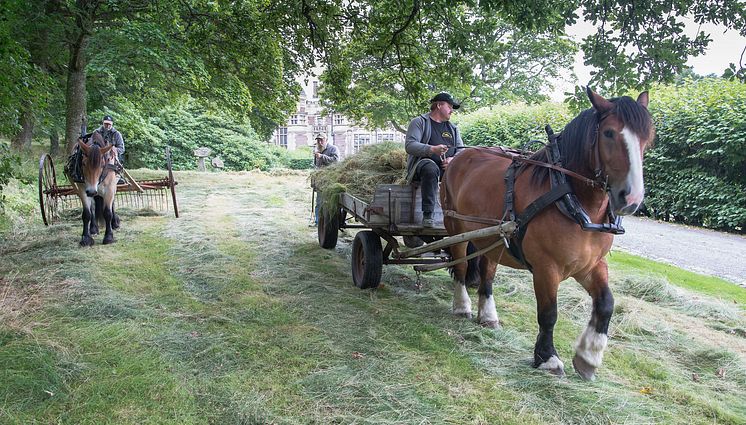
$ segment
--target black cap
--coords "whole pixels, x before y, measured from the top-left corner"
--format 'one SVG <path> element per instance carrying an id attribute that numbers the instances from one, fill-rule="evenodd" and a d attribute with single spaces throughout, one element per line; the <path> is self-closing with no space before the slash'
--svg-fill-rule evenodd
<path id="1" fill-rule="evenodd" d="M 113 123 L 113 118 L 109 115 L 105 115 L 102 120 L 102 122 L 109 121 Z"/>
<path id="2" fill-rule="evenodd" d="M 440 92 L 442 93 L 439 93 L 430 100 L 430 102 L 444 101 L 447 102 L 452 105 L 453 109 L 459 109 L 460 105 L 460 103 L 456 102 L 452 96 L 448 93 L 444 92 Z"/>

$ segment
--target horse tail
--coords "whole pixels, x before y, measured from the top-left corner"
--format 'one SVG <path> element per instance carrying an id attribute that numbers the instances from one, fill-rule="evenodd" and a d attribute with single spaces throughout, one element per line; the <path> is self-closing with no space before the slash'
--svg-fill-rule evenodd
<path id="1" fill-rule="evenodd" d="M 480 263 L 481 255 L 468 260 L 467 269 L 465 281 L 466 286 L 469 287 L 469 286 L 474 287 L 478 286 L 480 282 Z M 477 249 L 472 242 L 469 242 L 467 246 L 467 256 L 477 251 Z"/>
<path id="2" fill-rule="evenodd" d="M 483 256 L 478 256 L 467 261 L 467 266 L 464 284 L 468 287 L 477 287 L 480 283 L 480 261 Z M 466 252 L 467 256 L 477 251 L 477 249 L 472 242 L 468 242 Z M 449 267 L 449 272 L 453 278 L 455 272 L 454 267 Z"/>

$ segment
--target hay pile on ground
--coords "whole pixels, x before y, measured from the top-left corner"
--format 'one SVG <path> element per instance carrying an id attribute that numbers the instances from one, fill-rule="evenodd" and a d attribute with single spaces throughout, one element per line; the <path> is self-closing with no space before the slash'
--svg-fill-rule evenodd
<path id="1" fill-rule="evenodd" d="M 319 192 L 319 201 L 323 205 L 337 205 L 340 192 L 346 192 L 363 200 L 370 201 L 375 191 L 376 186 L 380 184 L 404 184 L 406 177 L 406 167 L 407 155 L 401 144 L 390 142 L 365 146 L 357 153 L 348 157 L 344 160 L 317 170 L 311 174 L 311 183 Z"/>

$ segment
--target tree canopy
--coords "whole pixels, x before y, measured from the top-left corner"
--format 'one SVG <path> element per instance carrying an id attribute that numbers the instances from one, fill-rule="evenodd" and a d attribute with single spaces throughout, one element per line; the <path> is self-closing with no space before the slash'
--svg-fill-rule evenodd
<path id="1" fill-rule="evenodd" d="M 652 82 L 669 81 L 682 70 L 688 57 L 702 53 L 711 40 L 705 32 L 687 37 L 682 20 L 685 15 L 699 24 L 712 23 L 746 35 L 746 4 L 737 0 L 606 1 L 574 0 L 499 1 L 495 0 L 367 0 L 354 2 L 335 0 L 58 0 L 4 0 L 0 6 L 0 132 L 8 135 L 50 132 L 64 124 L 67 143 L 73 143 L 86 112 L 106 107 L 115 111 L 120 100 L 137 105 L 143 113 L 161 110 L 167 105 L 193 99 L 212 111 L 251 125 L 264 139 L 294 111 L 300 88 L 294 79 L 318 66 L 324 67 L 322 97 L 327 107 L 373 126 L 391 122 L 401 124 L 423 109 L 434 91 L 446 90 L 476 106 L 515 100 L 540 101 L 548 80 L 569 67 L 574 52 L 580 47 L 587 63 L 599 69 L 588 83 L 603 91 L 615 93 L 648 87 Z M 582 18 L 599 29 L 577 45 L 566 36 L 566 28 Z M 741 64 L 732 68 L 730 75 L 744 77 Z"/>

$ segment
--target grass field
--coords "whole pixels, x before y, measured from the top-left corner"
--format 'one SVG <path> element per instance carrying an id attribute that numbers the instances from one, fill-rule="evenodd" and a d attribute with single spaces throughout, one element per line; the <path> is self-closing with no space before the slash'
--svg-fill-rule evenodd
<path id="1" fill-rule="evenodd" d="M 425 274 L 421 289 L 411 268 L 387 266 L 381 289 L 362 291 L 352 286 L 349 267 L 351 233 L 344 233 L 335 251 L 317 247 L 315 229 L 307 227 L 310 203 L 307 175 L 300 173 L 199 174 L 178 172 L 181 219 L 122 210 L 123 223 L 115 245 L 78 249 L 80 226 L 76 221 L 45 228 L 32 218 L 2 234 L 0 250 L 0 424 L 293 424 L 404 423 L 471 424 L 746 423 L 746 304 L 742 289 L 716 279 L 704 278 L 621 253 L 611 256 L 611 280 L 616 303 L 605 360 L 594 382 L 584 382 L 571 370 L 572 344 L 590 317 L 590 299 L 573 280 L 561 285 L 555 342 L 569 374 L 561 379 L 530 368 L 537 326 L 530 274 L 500 267 L 494 292 L 503 330 L 484 330 L 471 321 L 450 317 L 451 285 L 447 272 Z"/>

